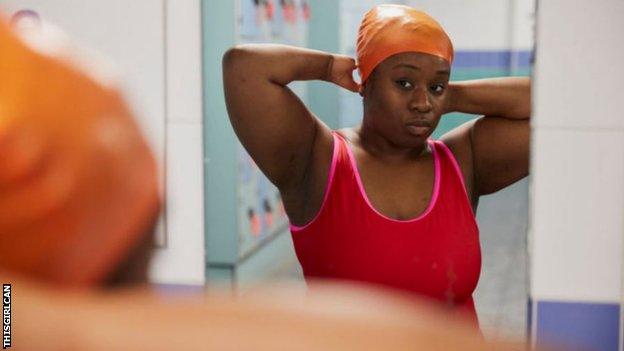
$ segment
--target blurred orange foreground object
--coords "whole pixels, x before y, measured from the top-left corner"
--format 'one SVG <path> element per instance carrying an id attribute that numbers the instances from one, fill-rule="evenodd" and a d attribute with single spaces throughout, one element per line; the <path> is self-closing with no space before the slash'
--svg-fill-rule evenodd
<path id="1" fill-rule="evenodd" d="M 148 234 L 159 210 L 159 200 L 156 165 L 152 154 L 124 102 L 117 92 L 105 87 L 60 58 L 36 51 L 25 43 L 0 19 L 0 243 L 1 268 L 44 281 L 71 286 L 90 286 L 100 283 L 143 236 Z"/>
<path id="2" fill-rule="evenodd" d="M 446 60 L 451 64 L 454 56 L 453 47 L 450 39 L 442 27 L 431 17 L 425 13 L 403 5 L 379 5 L 368 11 L 365 15 L 358 30 L 357 47 L 357 58 L 359 71 L 362 83 L 364 83 L 377 65 L 390 56 L 405 52 L 416 52 L 434 55 Z"/>

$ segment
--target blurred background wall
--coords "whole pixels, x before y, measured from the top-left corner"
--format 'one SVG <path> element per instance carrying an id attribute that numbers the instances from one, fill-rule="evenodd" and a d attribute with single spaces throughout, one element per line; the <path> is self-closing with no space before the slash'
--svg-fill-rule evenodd
<path id="1" fill-rule="evenodd" d="M 199 1 L 137 0 L 133 1 L 113 0 L 102 1 L 96 0 L 0 0 L 0 9 L 7 21 L 25 11 L 42 20 L 49 21 L 63 29 L 73 42 L 86 50 L 86 61 L 93 57 L 107 61 L 117 73 L 117 81 L 133 109 L 154 151 L 160 167 L 162 188 L 167 200 L 156 232 L 157 244 L 151 275 L 154 282 L 202 286 L 205 280 L 202 141 L 201 18 Z"/>

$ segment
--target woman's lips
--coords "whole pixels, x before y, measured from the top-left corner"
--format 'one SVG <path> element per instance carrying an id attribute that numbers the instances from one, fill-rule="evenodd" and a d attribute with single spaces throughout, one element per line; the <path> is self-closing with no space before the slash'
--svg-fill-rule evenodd
<path id="1" fill-rule="evenodd" d="M 407 127 L 408 132 L 411 134 L 419 136 L 425 135 L 430 129 L 429 127 L 422 125 L 412 124 L 408 124 Z"/>

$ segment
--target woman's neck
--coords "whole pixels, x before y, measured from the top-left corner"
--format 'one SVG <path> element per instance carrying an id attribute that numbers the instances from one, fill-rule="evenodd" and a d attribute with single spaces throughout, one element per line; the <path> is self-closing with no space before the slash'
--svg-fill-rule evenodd
<path id="1" fill-rule="evenodd" d="M 419 157 L 427 150 L 428 146 L 426 142 L 424 142 L 416 146 L 402 146 L 394 143 L 376 131 L 373 127 L 366 123 L 363 123 L 353 129 L 358 138 L 358 144 L 374 157 L 387 161 L 394 162 L 400 162 L 408 160 L 413 160 Z"/>

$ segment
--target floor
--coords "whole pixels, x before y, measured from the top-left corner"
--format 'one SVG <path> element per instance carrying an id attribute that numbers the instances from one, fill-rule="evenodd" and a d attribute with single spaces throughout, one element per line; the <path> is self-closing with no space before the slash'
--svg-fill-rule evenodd
<path id="1" fill-rule="evenodd" d="M 482 274 L 475 295 L 475 299 L 481 327 L 485 335 L 490 336 L 498 335 L 503 336 L 525 337 L 527 328 L 528 271 L 527 266 L 528 190 L 528 180 L 525 179 L 495 194 L 481 198 L 477 214 L 480 231 L 483 262 L 482 263 Z"/>

